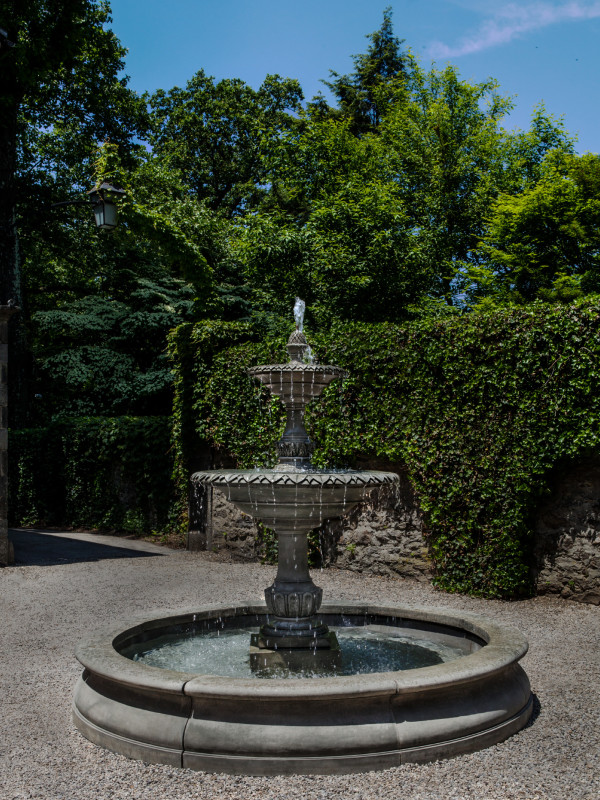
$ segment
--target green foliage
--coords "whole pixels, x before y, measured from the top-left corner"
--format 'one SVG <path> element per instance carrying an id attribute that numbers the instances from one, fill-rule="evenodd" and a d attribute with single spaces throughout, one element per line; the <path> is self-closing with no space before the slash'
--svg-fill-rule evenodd
<path id="1" fill-rule="evenodd" d="M 64 200 L 93 185 L 98 145 L 107 139 L 120 148 L 120 156 L 128 170 L 143 147 L 133 138 L 143 136 L 148 124 L 145 104 L 127 86 L 127 79 L 120 77 L 126 51 L 109 28 L 109 4 L 92 0 L 65 0 L 59 4 L 42 0 L 0 0 L 0 20 L 17 46 L 2 60 L 3 78 L 0 94 L 0 135 L 14 174 L 10 179 L 2 172 L 8 183 L 14 180 L 14 198 L 22 252 L 25 259 L 29 256 L 29 242 L 49 239 L 64 243 L 69 233 L 56 225 L 66 219 L 73 219 L 73 208 L 49 213 L 51 203 Z"/>
<path id="2" fill-rule="evenodd" d="M 415 64 L 409 84 L 410 92 L 405 104 L 394 109 L 382 125 L 381 135 L 389 175 L 395 177 L 401 187 L 402 199 L 407 212 L 407 227 L 411 233 L 411 247 L 407 258 L 411 271 L 423 274 L 428 279 L 427 292 L 433 296 L 441 297 L 452 305 L 457 273 L 463 263 L 472 261 L 481 229 L 482 219 L 504 181 L 508 137 L 500 123 L 511 107 L 511 102 L 498 96 L 496 81 L 490 80 L 476 85 L 461 80 L 455 67 L 449 66 L 441 71 L 433 69 L 427 73 Z"/>
<path id="3" fill-rule="evenodd" d="M 498 94 L 495 80 L 472 84 L 461 79 L 455 67 L 426 71 L 409 55 L 410 68 L 400 79 L 380 76 L 389 98 L 375 128 L 357 131 L 353 112 L 324 114 L 321 107 L 309 106 L 296 125 L 285 128 L 263 153 L 271 188 L 256 213 L 235 221 L 230 241 L 232 257 L 238 263 L 255 307 L 262 302 L 281 312 L 297 295 L 306 300 L 308 318 L 323 326 L 336 319 L 397 322 L 420 316 L 438 299 L 461 308 L 484 290 L 492 265 L 481 239 L 500 192 L 511 201 L 542 180 L 544 158 L 549 151 L 567 156 L 572 145 L 560 124 L 538 107 L 528 132 L 508 133 L 501 125 L 513 104 Z"/>
<path id="4" fill-rule="evenodd" d="M 189 286 L 157 270 L 146 269 L 144 278 L 138 266 L 138 275 L 127 269 L 116 269 L 103 279 L 99 278 L 96 293 L 62 304 L 59 308 L 36 312 L 33 320 L 34 346 L 37 359 L 35 418 L 41 420 L 66 415 L 101 414 L 169 414 L 171 406 L 172 375 L 165 351 L 167 331 L 185 319 L 193 318 L 193 294 Z"/>
<path id="5" fill-rule="evenodd" d="M 265 179 L 261 153 L 266 141 L 280 134 L 281 129 L 294 124 L 289 112 L 299 110 L 302 93 L 297 81 L 270 74 L 256 91 L 239 79 L 226 79 L 217 83 L 201 70 L 189 80 L 185 88 L 176 87 L 168 92 L 160 90 L 148 98 L 151 109 L 151 144 L 155 155 L 180 175 L 190 194 L 214 210 L 229 216 L 243 212 L 262 195 L 261 186 Z"/>
<path id="6" fill-rule="evenodd" d="M 497 303 L 524 303 L 537 299 L 567 302 L 582 294 L 599 291 L 600 285 L 600 157 L 590 154 L 578 157 L 555 149 L 547 154 L 539 168 L 539 180 L 519 194 L 501 194 L 493 205 L 479 250 L 486 264 L 471 274 L 473 281 L 471 292 L 473 302 L 486 298 Z"/>
<path id="7" fill-rule="evenodd" d="M 324 82 L 333 93 L 339 104 L 339 113 L 350 120 L 353 131 L 359 134 L 375 130 L 392 105 L 398 101 L 398 91 L 409 71 L 409 59 L 401 49 L 403 42 L 393 35 L 391 6 L 383 11 L 383 21 L 380 29 L 366 36 L 371 41 L 366 53 L 354 56 L 354 73 L 347 75 L 340 75 L 334 71 L 330 73 L 332 80 Z M 318 109 L 320 97 L 316 101 Z"/>
<path id="8" fill-rule="evenodd" d="M 176 466 L 175 479 L 182 497 L 187 490 L 188 475 L 203 442 L 209 440 L 217 451 L 232 452 L 236 454 L 238 466 L 254 466 L 258 452 L 265 463 L 274 462 L 276 433 L 281 427 L 283 411 L 280 405 L 252 382 L 244 370 L 251 364 L 245 359 L 264 357 L 264 363 L 284 360 L 285 350 L 273 342 L 273 327 L 265 345 L 258 341 L 266 335 L 265 323 L 226 322 L 205 320 L 195 325 L 190 324 L 182 325 L 171 332 L 169 338 L 169 352 L 173 365 L 175 396 L 173 415 Z M 228 403 L 223 406 L 223 415 L 219 414 L 220 394 L 223 390 L 227 392 Z M 230 369 L 226 368 L 229 356 L 233 358 Z M 272 323 L 276 331 L 279 323 L 275 319 Z"/>
<path id="9" fill-rule="evenodd" d="M 179 511 L 171 484 L 172 458 L 170 451 L 170 419 L 166 417 L 126 417 L 104 418 L 80 417 L 61 420 L 48 427 L 10 431 L 9 516 L 15 525 L 64 525 L 89 528 L 116 529 L 128 532 L 142 533 L 175 527 Z"/>
<path id="10" fill-rule="evenodd" d="M 426 518 L 430 550 L 436 566 L 436 582 L 441 588 L 491 597 L 513 597 L 531 594 L 531 515 L 546 486 L 547 474 L 557 462 L 600 450 L 600 301 L 596 298 L 565 306 L 537 303 L 528 307 L 417 321 L 407 325 L 336 323 L 328 333 L 308 334 L 321 362 L 342 365 L 350 373 L 343 386 L 332 384 L 307 411 L 307 428 L 318 447 L 313 461 L 320 466 L 352 466 L 363 455 L 406 464 Z M 187 327 L 188 358 L 201 365 L 196 373 L 202 379 L 187 388 L 190 416 L 199 420 L 195 433 L 231 455 L 239 466 L 272 464 L 274 442 L 281 432 L 282 412 L 244 373 L 249 365 L 279 361 L 286 335 L 265 335 L 255 328 L 206 324 Z M 178 384 L 178 397 L 183 398 L 183 383 Z M 208 356 L 207 341 L 216 344 Z"/>

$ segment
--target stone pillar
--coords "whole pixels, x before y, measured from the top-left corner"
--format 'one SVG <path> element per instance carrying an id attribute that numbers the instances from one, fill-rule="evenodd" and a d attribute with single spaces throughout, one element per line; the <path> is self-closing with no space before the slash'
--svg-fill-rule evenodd
<path id="1" fill-rule="evenodd" d="M 10 305 L 0 305 L 0 566 L 5 566 L 14 563 L 14 557 L 12 545 L 8 538 L 7 505 L 8 477 L 8 423 L 7 416 L 8 394 L 8 378 L 7 374 L 8 356 L 8 322 L 10 318 L 20 308 Z"/>

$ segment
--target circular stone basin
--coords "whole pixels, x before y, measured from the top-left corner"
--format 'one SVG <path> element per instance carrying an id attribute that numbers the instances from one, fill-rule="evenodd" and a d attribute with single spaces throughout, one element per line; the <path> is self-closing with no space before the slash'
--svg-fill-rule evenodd
<path id="1" fill-rule="evenodd" d="M 370 490 L 386 485 L 393 485 L 399 481 L 396 473 L 380 471 L 297 469 L 293 471 L 260 468 L 243 470 L 231 469 L 195 472 L 191 477 L 192 483 L 211 485 L 219 489 L 244 512 L 278 531 L 282 530 L 306 532 L 319 526 L 323 520 L 341 517 L 365 498 Z"/>
<path id="2" fill-rule="evenodd" d="M 291 361 L 285 364 L 263 365 L 247 368 L 247 374 L 259 380 L 270 389 L 271 393 L 280 397 L 284 400 L 294 399 L 307 403 L 314 398 L 320 396 L 324 388 L 335 379 L 344 377 L 346 371 L 334 365 L 309 364 L 297 361 Z"/>
<path id="3" fill-rule="evenodd" d="M 160 649 L 175 637 L 215 639 L 218 630 L 227 638 L 246 631 L 247 640 L 265 619 L 265 605 L 248 605 L 230 608 L 212 607 L 108 630 L 79 645 L 76 656 L 85 668 L 74 692 L 74 718 L 76 726 L 91 741 L 133 758 L 208 771 L 260 775 L 306 773 L 328 774 L 377 769 L 415 761 L 429 761 L 476 750 L 498 742 L 522 728 L 531 716 L 532 700 L 528 678 L 517 662 L 527 652 L 527 643 L 521 633 L 476 615 L 444 610 L 378 607 L 367 605 L 323 606 L 319 615 L 329 627 L 353 630 L 352 636 L 376 636 L 385 641 L 400 640 L 429 653 L 429 666 L 326 677 L 313 672 L 314 677 L 237 677 L 167 669 L 132 660 L 145 652 Z"/>

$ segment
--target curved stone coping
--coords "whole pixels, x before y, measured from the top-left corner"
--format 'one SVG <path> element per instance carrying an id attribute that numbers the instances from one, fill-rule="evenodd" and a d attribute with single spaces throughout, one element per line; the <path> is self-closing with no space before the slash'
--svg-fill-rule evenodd
<path id="1" fill-rule="evenodd" d="M 374 487 L 386 484 L 397 483 L 399 479 L 396 473 L 380 471 L 368 471 L 352 470 L 336 472 L 322 471 L 279 471 L 275 469 L 253 470 L 232 470 L 211 470 L 195 472 L 191 477 L 191 481 L 220 486 L 248 485 L 309 486 L 313 487 L 324 486 L 349 486 Z"/>
<path id="2" fill-rule="evenodd" d="M 343 377 L 347 375 L 347 371 L 335 365 L 309 364 L 304 362 L 292 361 L 284 364 L 262 365 L 251 367 L 246 370 L 247 374 L 253 377 L 259 375 L 266 375 L 272 373 L 308 373 L 332 375 L 338 377 Z"/>
<path id="3" fill-rule="evenodd" d="M 519 632 L 477 615 L 440 609 L 382 607 L 364 604 L 329 605 L 320 609 L 326 622 L 367 615 L 369 624 L 394 623 L 399 631 L 447 636 L 462 637 L 466 650 L 480 646 L 478 651 L 444 664 L 404 671 L 328 678 L 294 679 L 246 679 L 175 672 L 134 662 L 116 651 L 136 637 L 159 635 L 167 628 L 237 616 L 258 625 L 267 607 L 250 603 L 228 608 L 209 606 L 162 618 L 118 624 L 99 633 L 77 648 L 77 657 L 85 668 L 75 687 L 73 721 L 81 733 L 96 744 L 133 758 L 202 770 L 255 775 L 343 773 L 378 769 L 416 761 L 427 761 L 459 755 L 497 743 L 524 727 L 532 712 L 532 698 L 528 678 L 517 662 L 526 652 L 528 644 Z"/>
<path id="4" fill-rule="evenodd" d="M 404 671 L 324 678 L 298 679 L 246 679 L 178 672 L 141 664 L 121 655 L 116 648 L 127 639 L 144 631 L 222 617 L 263 615 L 267 613 L 265 604 L 250 604 L 230 607 L 209 606 L 158 619 L 124 622 L 98 632 L 77 647 L 75 656 L 87 670 L 102 678 L 138 688 L 150 688 L 162 692 L 211 697 L 238 697 L 259 696 L 266 699 L 321 697 L 341 699 L 347 697 L 400 694 L 410 692 L 415 688 L 442 689 L 500 672 L 526 655 L 528 643 L 518 630 L 494 622 L 478 615 L 450 610 L 402 607 L 382 607 L 362 604 L 322 605 L 318 616 L 339 615 L 366 615 L 447 626 L 459 636 L 465 631 L 481 639 L 485 644 L 480 650 L 450 662 Z"/>

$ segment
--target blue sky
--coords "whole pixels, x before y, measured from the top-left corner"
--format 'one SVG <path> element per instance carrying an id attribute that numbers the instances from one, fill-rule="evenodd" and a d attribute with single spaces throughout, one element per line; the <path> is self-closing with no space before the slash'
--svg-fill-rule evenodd
<path id="1" fill-rule="evenodd" d="M 527 129 L 534 105 L 543 101 L 548 111 L 564 119 L 567 129 L 578 136 L 578 152 L 600 152 L 600 0 L 507 3 L 499 0 L 328 0 L 186 0 L 111 0 L 114 31 L 129 51 L 126 71 L 136 92 L 184 85 L 200 67 L 218 79 L 237 76 L 257 88 L 268 72 L 299 79 L 307 99 L 324 89 L 319 79 L 328 78 L 331 68 L 341 74 L 352 71 L 352 55 L 364 52 L 369 44 L 364 36 L 380 27 L 384 7 L 391 5 L 395 32 L 425 65 L 455 63 L 464 79 L 478 82 L 492 77 L 499 81 L 501 94 L 513 97 L 516 107 L 505 125 Z"/>

